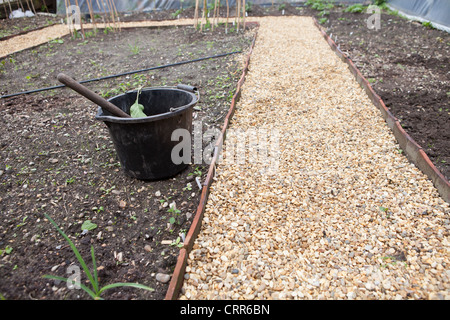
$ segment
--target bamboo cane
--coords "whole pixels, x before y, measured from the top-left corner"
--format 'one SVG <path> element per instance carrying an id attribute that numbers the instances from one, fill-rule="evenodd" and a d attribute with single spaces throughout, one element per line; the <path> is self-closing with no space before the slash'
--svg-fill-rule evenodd
<path id="1" fill-rule="evenodd" d="M 32 12 L 32 10 L 28 0 L 24 0 L 26 1 L 26 4 L 30 12 Z"/>
<path id="2" fill-rule="evenodd" d="M 81 17 L 81 11 L 80 13 L 80 26 L 83 39 L 85 39 L 85 34 L 83 24 Z M 78 2 L 78 0 L 75 0 L 75 3 L 78 8 L 80 8 Z"/>
<path id="3" fill-rule="evenodd" d="M 103 13 L 102 12 L 102 8 L 99 2 L 99 0 L 96 0 L 97 5 L 99 10 L 99 14 Z M 105 26 L 106 26 L 106 22 L 104 17 L 102 17 L 102 21 Z"/>
<path id="4" fill-rule="evenodd" d="M 101 0 L 102 7 L 104 12 L 105 25 L 108 27 L 110 27 L 110 21 L 107 13 L 106 6 L 104 0 Z"/>
<path id="5" fill-rule="evenodd" d="M 43 4 L 45 8 L 47 13 L 49 13 L 48 7 L 47 6 L 45 0 L 43 0 Z"/>
<path id="6" fill-rule="evenodd" d="M 200 31 L 203 31 L 203 24 L 206 17 L 207 4 L 207 0 L 203 0 L 203 9 L 202 18 Z"/>
<path id="7" fill-rule="evenodd" d="M 32 11 L 35 15 L 36 13 L 36 11 L 34 5 L 33 0 L 30 0 L 32 9 Z"/>
<path id="8" fill-rule="evenodd" d="M 217 10 L 217 0 L 215 0 L 214 4 L 214 8 L 212 20 L 212 31 L 214 31 L 215 26 L 215 22 Z"/>
<path id="9" fill-rule="evenodd" d="M 25 12 L 25 10 L 20 0 L 18 0 L 18 2 L 23 12 Z"/>
<path id="10" fill-rule="evenodd" d="M 195 5 L 194 22 L 194 28 L 197 28 L 198 24 L 198 14 L 199 4 L 199 0 L 196 0 Z"/>
<path id="11" fill-rule="evenodd" d="M 194 17 L 194 25 L 193 23 L 194 28 L 196 28 L 198 16 L 198 0 L 195 1 Z"/>
<path id="12" fill-rule="evenodd" d="M 71 26 L 72 22 L 70 21 L 69 23 L 69 9 L 68 9 L 70 2 L 67 2 L 70 0 L 65 0 L 66 14 L 66 22 L 68 26 L 71 36 L 73 35 L 73 34 Z"/>
<path id="13" fill-rule="evenodd" d="M 111 0 L 106 0 L 106 3 L 112 20 L 113 25 L 113 29 L 115 30 L 117 29 L 115 21 L 114 13 L 110 3 Z"/>
<path id="14" fill-rule="evenodd" d="M 243 2 L 243 31 L 245 31 L 245 27 L 246 15 L 246 0 L 242 0 Z"/>
<path id="15" fill-rule="evenodd" d="M 225 29 L 227 34 L 228 25 L 229 21 L 229 0 L 226 0 L 227 12 L 226 23 L 226 27 Z"/>
<path id="16" fill-rule="evenodd" d="M 5 19 L 8 19 L 8 15 L 6 7 L 6 6 L 5 2 L 3 6 L 4 7 L 5 15 Z"/>
<path id="17" fill-rule="evenodd" d="M 241 3 L 241 0 L 237 0 L 237 8 L 236 12 L 237 16 L 237 32 L 239 32 L 240 20 Z"/>
<path id="18" fill-rule="evenodd" d="M 88 7 L 91 18 L 91 22 L 92 22 L 94 29 L 94 33 L 97 29 L 97 27 L 93 11 L 91 0 L 86 0 Z"/>
<path id="19" fill-rule="evenodd" d="M 115 14 L 117 17 L 119 31 L 120 33 L 121 29 L 120 18 L 117 10 L 115 4 L 114 0 L 111 0 L 112 4 Z"/>
<path id="20" fill-rule="evenodd" d="M 12 12 L 12 8 L 10 2 L 10 0 L 7 0 L 9 7 L 10 11 L 10 15 Z M 6 17 L 7 18 L 9 18 L 8 14 Z M 6 8 L 5 6 L 5 10 L 6 12 Z"/>
<path id="21" fill-rule="evenodd" d="M 216 27 L 218 25 L 220 17 L 220 0 L 216 0 L 217 11 L 216 14 L 216 22 L 215 20 Z"/>

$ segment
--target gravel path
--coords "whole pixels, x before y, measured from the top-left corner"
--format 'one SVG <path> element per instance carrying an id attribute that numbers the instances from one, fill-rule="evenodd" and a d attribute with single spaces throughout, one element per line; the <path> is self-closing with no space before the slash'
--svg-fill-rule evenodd
<path id="1" fill-rule="evenodd" d="M 232 135 L 228 137 L 223 151 L 224 159 L 217 169 L 200 233 L 189 256 L 180 299 L 450 299 L 449 238 L 450 210 L 426 176 L 410 163 L 400 151 L 391 131 L 351 74 L 347 66 L 336 57 L 309 18 L 305 17 L 259 18 L 261 24 L 240 100 L 229 131 L 264 128 L 272 138 L 278 132 L 278 144 L 269 144 L 278 148 L 278 166 L 268 171 L 267 162 L 250 154 L 242 164 L 231 161 Z M 268 152 L 269 159 L 275 159 L 276 153 Z"/>

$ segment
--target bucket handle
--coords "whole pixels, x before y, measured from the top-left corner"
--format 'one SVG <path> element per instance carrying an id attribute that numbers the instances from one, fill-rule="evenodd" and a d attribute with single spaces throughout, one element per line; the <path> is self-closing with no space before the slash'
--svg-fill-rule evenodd
<path id="1" fill-rule="evenodd" d="M 200 99 L 200 94 L 198 89 L 196 88 L 198 87 L 191 86 L 189 85 L 179 84 L 175 87 L 178 89 L 186 91 L 197 94 L 198 102 Z M 184 106 L 180 107 L 174 108 L 170 108 L 170 112 L 174 112 L 178 110 L 179 109 L 183 108 Z"/>

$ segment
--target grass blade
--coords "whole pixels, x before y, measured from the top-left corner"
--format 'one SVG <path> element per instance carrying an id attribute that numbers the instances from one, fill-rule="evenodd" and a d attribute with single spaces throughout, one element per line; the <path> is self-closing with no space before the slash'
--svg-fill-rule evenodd
<path id="1" fill-rule="evenodd" d="M 44 212 L 44 216 L 54 225 L 57 230 L 64 238 L 69 244 L 77 258 L 83 269 L 90 281 L 94 289 L 95 289 L 95 282 L 90 271 L 89 270 L 85 262 L 77 249 L 73 243 L 68 237 L 50 217 L 45 213 Z"/>
<path id="2" fill-rule="evenodd" d="M 94 251 L 94 247 L 92 245 L 91 247 L 91 252 L 93 267 L 93 277 L 95 282 L 94 284 L 94 288 L 95 292 L 98 292 L 99 290 L 98 276 L 97 272 L 97 268 Z"/>
<path id="3" fill-rule="evenodd" d="M 140 289 L 142 289 L 150 291 L 154 291 L 154 289 L 137 283 L 112 283 L 114 284 L 107 285 L 100 289 L 98 292 L 99 296 L 103 291 L 113 288 L 120 287 L 132 287 Z"/>
<path id="4" fill-rule="evenodd" d="M 69 279 L 64 277 L 49 275 L 44 275 L 43 278 L 63 281 L 68 283 L 71 282 L 71 284 L 74 284 L 73 281 L 69 281 Z M 81 283 L 79 283 L 80 287 L 92 297 L 92 298 L 97 299 L 98 297 L 94 292 L 83 284 Z"/>

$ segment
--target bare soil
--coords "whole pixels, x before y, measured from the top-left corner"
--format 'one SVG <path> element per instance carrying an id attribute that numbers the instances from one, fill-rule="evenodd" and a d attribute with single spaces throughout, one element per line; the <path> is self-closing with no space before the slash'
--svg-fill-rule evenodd
<path id="1" fill-rule="evenodd" d="M 94 245 L 101 286 L 115 282 L 136 282 L 155 288 L 153 292 L 129 288 L 112 289 L 103 294 L 104 299 L 163 299 L 169 285 L 156 280 L 155 275 L 161 273 L 171 275 L 179 252 L 178 245 L 189 228 L 198 203 L 200 193 L 195 178 L 202 182 L 207 170 L 207 164 L 193 164 L 175 177 L 160 181 L 142 181 L 127 177 L 122 171 L 106 125 L 94 119 L 98 107 L 69 89 L 56 89 L 0 100 L 0 109 L 2 134 L 0 140 L 0 248 L 3 252 L 0 258 L 0 293 L 7 299 L 90 299 L 82 290 L 69 290 L 65 284 L 41 278 L 46 274 L 68 277 L 67 270 L 70 265 L 80 266 L 69 246 L 42 214 L 48 213 L 72 240 L 90 266 L 90 247 Z M 253 32 L 225 34 L 223 28 L 202 33 L 195 31 L 193 27 L 124 29 L 120 32 L 97 33 L 86 40 L 65 37 L 61 40 L 11 55 L 0 78 L 2 94 L 57 85 L 56 74 L 63 72 L 79 80 L 242 50 L 243 54 L 238 54 L 86 84 L 90 89 L 108 97 L 139 87 L 170 86 L 182 83 L 199 87 L 201 100 L 194 108 L 194 120 L 202 121 L 203 130 L 213 127 L 220 128 L 240 76 L 243 58 L 253 38 Z M 93 230 L 83 233 L 81 226 L 88 219 L 98 226 Z M 170 203 L 175 203 L 178 211 L 170 210 Z"/>
<path id="2" fill-rule="evenodd" d="M 40 15 L 38 14 L 32 17 L 27 17 L 11 19 L 0 19 L 0 40 L 4 40 L 13 36 L 35 30 L 41 28 L 53 25 L 61 22 L 61 17 L 45 15 Z"/>

